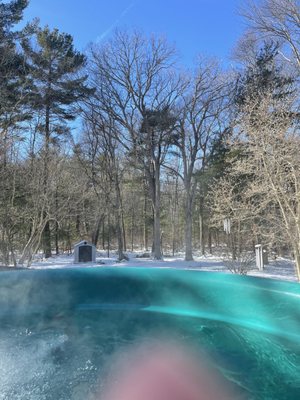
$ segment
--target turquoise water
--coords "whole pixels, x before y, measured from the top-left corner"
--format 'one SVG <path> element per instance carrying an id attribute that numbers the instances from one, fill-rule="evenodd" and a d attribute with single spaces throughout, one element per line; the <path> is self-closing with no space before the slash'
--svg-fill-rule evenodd
<path id="1" fill-rule="evenodd" d="M 7 272 L 0 273 L 0 400 L 20 399 L 37 400 L 94 400 L 96 391 L 105 383 L 107 372 L 116 355 L 124 353 L 132 344 L 157 339 L 177 341 L 193 348 L 195 354 L 208 356 L 226 379 L 237 387 L 246 399 L 269 400 L 296 400 L 300 398 L 300 285 L 263 279 L 194 271 L 122 268 L 87 269 Z"/>

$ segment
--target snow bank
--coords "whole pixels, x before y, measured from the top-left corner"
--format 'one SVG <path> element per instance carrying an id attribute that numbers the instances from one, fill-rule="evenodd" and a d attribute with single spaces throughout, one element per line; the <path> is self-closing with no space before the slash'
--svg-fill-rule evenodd
<path id="1" fill-rule="evenodd" d="M 74 255 L 64 255 L 54 256 L 46 260 L 38 260 L 32 263 L 31 269 L 46 269 L 69 268 L 76 268 L 84 266 L 89 267 L 98 268 L 103 266 L 116 267 L 120 268 L 125 267 L 169 268 L 205 271 L 229 273 L 224 264 L 222 258 L 214 256 L 205 256 L 195 257 L 194 261 L 184 261 L 181 254 L 177 257 L 172 257 L 166 256 L 163 260 L 157 261 L 150 258 L 137 258 L 137 253 L 128 253 L 129 257 L 129 261 L 119 262 L 117 260 L 116 254 L 112 253 L 110 258 L 103 252 L 97 252 L 96 263 L 88 263 L 74 264 Z M 263 271 L 259 271 L 256 269 L 250 271 L 248 275 L 252 276 L 292 281 L 297 281 L 294 264 L 291 260 L 280 258 L 273 261 L 265 267 Z"/>

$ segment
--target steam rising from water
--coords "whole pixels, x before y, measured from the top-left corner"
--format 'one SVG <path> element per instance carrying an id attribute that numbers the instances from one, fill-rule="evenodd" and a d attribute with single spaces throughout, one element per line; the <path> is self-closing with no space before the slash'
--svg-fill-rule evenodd
<path id="1" fill-rule="evenodd" d="M 96 384 L 99 374 L 98 368 L 89 357 L 90 349 L 82 347 L 84 341 L 77 338 L 72 344 L 67 336 L 62 332 L 51 331 L 42 333 L 8 331 L 9 337 L 0 336 L 0 400 L 70 400 L 81 400 L 86 399 L 87 394 L 91 392 Z"/>
<path id="2" fill-rule="evenodd" d="M 67 339 L 63 334 L 56 334 L 54 335 L 50 333 L 39 337 L 26 330 L 21 332 L 13 331 L 7 331 L 8 336 L 4 337 L 2 332 L 0 339 L 0 400 L 6 400 L 10 399 L 21 400 L 27 399 L 34 400 L 42 400 L 47 398 L 46 393 L 51 390 L 51 378 L 55 373 L 55 365 L 53 361 L 49 356 L 53 348 L 62 346 Z"/>
<path id="3" fill-rule="evenodd" d="M 206 280 L 202 276 L 184 272 L 119 270 L 48 271 L 1 274 L 0 287 L 0 400 L 100 400 L 112 400 L 104 398 L 112 383 L 122 375 L 127 388 L 133 378 L 125 376 L 121 370 L 136 376 L 142 371 L 149 371 L 140 376 L 140 381 L 157 368 L 155 358 L 168 374 L 168 360 L 173 358 L 172 365 L 177 365 L 177 375 L 188 375 L 182 365 L 192 365 L 188 370 L 197 370 L 207 364 L 202 348 L 219 371 L 229 382 L 233 382 L 247 394 L 247 399 L 263 400 L 267 398 L 292 400 L 300 398 L 300 390 L 299 313 L 299 297 L 285 295 L 279 284 L 273 289 L 266 286 L 262 289 L 251 281 L 226 277 L 228 285 L 217 277 L 208 276 Z M 202 365 L 196 367 L 193 352 Z M 241 299 L 248 298 L 241 306 Z M 290 291 L 298 294 L 298 288 Z M 152 360 L 150 365 L 146 363 L 148 359 Z"/>

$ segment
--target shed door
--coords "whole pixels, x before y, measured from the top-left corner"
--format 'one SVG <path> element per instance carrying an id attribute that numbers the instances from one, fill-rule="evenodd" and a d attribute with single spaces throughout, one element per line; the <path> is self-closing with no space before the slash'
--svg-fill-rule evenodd
<path id="1" fill-rule="evenodd" d="M 92 246 L 88 245 L 83 245 L 79 247 L 79 262 L 91 262 L 92 260 Z"/>

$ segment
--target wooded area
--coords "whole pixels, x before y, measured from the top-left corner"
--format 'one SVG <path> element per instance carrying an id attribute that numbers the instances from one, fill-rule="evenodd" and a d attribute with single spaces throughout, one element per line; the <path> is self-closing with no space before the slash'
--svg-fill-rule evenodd
<path id="1" fill-rule="evenodd" d="M 219 247 L 226 247 L 233 258 L 243 260 L 257 243 L 262 243 L 278 254 L 288 253 L 294 255 L 300 279 L 300 142 L 299 127 L 300 27 L 300 8 L 297 0 L 265 0 L 260 3 L 248 3 L 241 12 L 249 27 L 233 51 L 233 67 L 226 68 L 216 61 L 200 57 L 192 70 L 181 65 L 175 48 L 161 37 L 147 37 L 140 32 L 117 30 L 108 40 L 92 44 L 85 55 L 75 51 L 71 35 L 30 23 L 24 29 L 17 29 L 28 0 L 16 0 L 0 5 L 0 264 L 30 264 L 34 254 L 41 250 L 46 257 L 70 250 L 81 239 L 91 240 L 99 249 L 117 250 L 119 261 L 126 257 L 126 252 L 141 249 L 151 252 L 154 259 L 161 259 L 163 255 L 185 251 L 185 260 L 192 260 L 194 251 L 213 253 Z M 224 219 L 230 220 L 230 233 L 224 232 Z"/>

